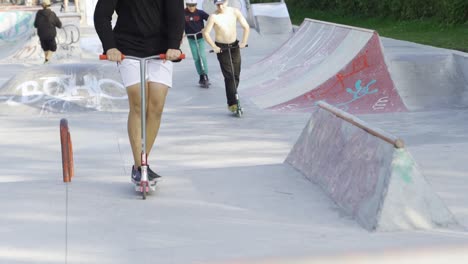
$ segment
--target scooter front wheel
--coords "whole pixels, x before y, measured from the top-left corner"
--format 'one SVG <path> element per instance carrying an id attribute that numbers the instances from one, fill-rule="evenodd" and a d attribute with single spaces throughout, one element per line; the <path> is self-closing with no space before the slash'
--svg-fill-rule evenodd
<path id="1" fill-rule="evenodd" d="M 148 186 L 148 182 L 142 182 L 141 185 L 142 199 L 145 200 L 146 200 L 148 188 L 149 188 Z"/>
<path id="2" fill-rule="evenodd" d="M 240 107 L 236 112 L 236 116 L 238 117 L 242 117 L 243 113 L 243 111 Z"/>

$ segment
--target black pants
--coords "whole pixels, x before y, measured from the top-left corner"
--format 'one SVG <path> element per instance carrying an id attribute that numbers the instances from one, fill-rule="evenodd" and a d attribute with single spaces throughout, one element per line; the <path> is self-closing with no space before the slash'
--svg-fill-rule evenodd
<path id="1" fill-rule="evenodd" d="M 238 46 L 238 40 L 233 43 L 229 44 L 225 44 L 216 42 L 216 45 L 222 49 L 222 52 L 217 54 L 217 57 L 224 77 L 226 93 L 227 103 L 229 106 L 237 104 L 236 93 L 237 95 L 237 88 L 239 84 L 239 80 L 241 68 L 241 62 L 240 49 Z M 232 66 L 231 63 L 231 58 L 232 60 Z"/>

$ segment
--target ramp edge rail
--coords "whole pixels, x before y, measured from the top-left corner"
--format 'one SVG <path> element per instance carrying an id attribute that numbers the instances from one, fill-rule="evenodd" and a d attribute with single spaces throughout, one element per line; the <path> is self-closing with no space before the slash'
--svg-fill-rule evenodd
<path id="1" fill-rule="evenodd" d="M 404 142 L 402 139 L 388 133 L 378 128 L 373 127 L 365 122 L 354 116 L 327 103 L 322 101 L 318 102 L 319 107 L 354 125 L 364 130 L 370 134 L 383 140 L 391 144 L 396 148 L 404 148 L 405 146 Z"/>

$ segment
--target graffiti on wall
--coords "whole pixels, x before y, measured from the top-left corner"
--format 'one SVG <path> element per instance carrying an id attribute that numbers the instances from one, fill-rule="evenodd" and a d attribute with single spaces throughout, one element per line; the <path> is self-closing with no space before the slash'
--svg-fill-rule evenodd
<path id="1" fill-rule="evenodd" d="M 364 48 L 346 65 L 337 73 L 322 84 L 309 83 L 306 87 L 315 87 L 302 95 L 275 106 L 268 108 L 277 111 L 303 111 L 308 112 L 315 108 L 318 101 L 325 101 L 330 104 L 343 110 L 355 114 L 384 112 L 405 111 L 406 109 L 394 85 L 385 63 L 377 33 L 373 35 Z"/>
<path id="2" fill-rule="evenodd" d="M 15 86 L 13 90 L 15 95 L 3 96 L 3 101 L 10 106 L 25 105 L 33 105 L 37 106 L 41 109 L 41 113 L 52 112 L 66 112 L 74 105 L 93 110 L 104 110 L 110 107 L 115 100 L 126 102 L 127 96 L 125 87 L 121 83 L 114 80 L 105 78 L 99 79 L 93 74 L 85 74 L 79 84 L 77 80 L 77 75 L 50 76 L 41 77 L 37 80 L 31 80 L 23 82 Z"/>
<path id="3" fill-rule="evenodd" d="M 33 30 L 33 12 L 13 11 L 11 12 L 0 12 L 0 41 L 8 42 L 15 41 L 20 39 L 29 37 L 29 36 Z"/>

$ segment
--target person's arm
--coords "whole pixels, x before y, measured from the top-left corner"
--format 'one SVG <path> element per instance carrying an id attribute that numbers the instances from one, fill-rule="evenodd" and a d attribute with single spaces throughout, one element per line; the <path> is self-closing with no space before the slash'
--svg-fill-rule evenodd
<path id="1" fill-rule="evenodd" d="M 166 60 L 178 61 L 181 54 L 180 47 L 185 27 L 184 0 L 165 0 L 166 11 L 165 9 L 167 19 L 168 31 L 168 49 L 166 53 Z"/>
<path id="2" fill-rule="evenodd" d="M 62 28 L 62 23 L 61 21 L 55 13 L 54 12 L 55 20 L 55 26 L 58 28 Z"/>
<path id="3" fill-rule="evenodd" d="M 243 35 L 242 40 L 239 44 L 240 49 L 241 48 L 245 48 L 247 44 L 248 39 L 250 32 L 250 27 L 248 23 L 240 11 L 241 10 L 235 9 L 235 13 L 238 21 L 243 29 Z"/>
<path id="4" fill-rule="evenodd" d="M 209 17 L 206 25 L 202 32 L 205 40 L 213 49 L 215 53 L 220 53 L 221 51 L 221 49 L 215 44 L 210 35 L 211 31 L 213 28 L 215 21 L 215 17 L 214 15 L 210 15 Z"/>
<path id="5" fill-rule="evenodd" d="M 112 21 L 112 16 L 116 7 L 118 0 L 98 0 L 95 8 L 94 17 L 94 23 L 95 29 L 101 41 L 103 47 L 103 51 L 106 55 L 109 49 L 116 49 L 116 44 L 113 33 L 111 21 Z"/>
<path id="6" fill-rule="evenodd" d="M 202 20 L 203 20 L 207 21 L 209 17 L 209 13 L 208 15 L 205 11 L 202 10 L 198 10 L 200 11 L 200 13 Z"/>
<path id="7" fill-rule="evenodd" d="M 180 42 L 184 33 L 185 25 L 184 2 L 183 0 L 166 0 L 166 11 L 165 9 L 167 19 L 168 31 L 168 45 L 169 49 L 180 49 Z"/>

